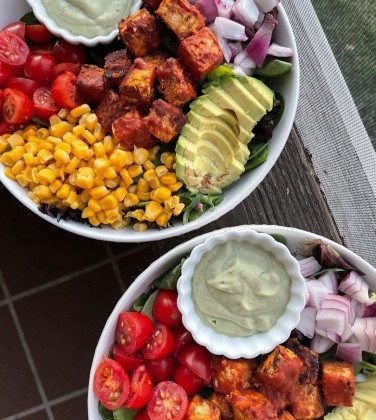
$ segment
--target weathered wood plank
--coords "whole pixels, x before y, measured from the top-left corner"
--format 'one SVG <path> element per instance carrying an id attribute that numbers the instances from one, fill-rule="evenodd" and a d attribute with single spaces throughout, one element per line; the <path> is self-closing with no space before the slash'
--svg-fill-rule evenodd
<path id="1" fill-rule="evenodd" d="M 216 221 L 202 228 L 185 235 L 156 242 L 152 244 L 156 257 L 160 256 L 177 245 L 203 233 L 209 232 L 220 228 L 245 224 L 271 224 L 294 227 L 316 233 L 338 242 L 342 242 L 337 229 L 331 217 L 330 211 L 320 188 L 319 183 L 312 168 L 309 157 L 303 147 L 296 132 L 292 130 L 286 146 L 276 164 L 258 188 L 245 200 L 233 210 Z"/>

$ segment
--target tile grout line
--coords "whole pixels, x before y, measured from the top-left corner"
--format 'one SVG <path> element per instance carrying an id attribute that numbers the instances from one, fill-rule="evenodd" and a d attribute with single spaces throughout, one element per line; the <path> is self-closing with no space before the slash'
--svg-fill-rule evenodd
<path id="1" fill-rule="evenodd" d="M 47 415 L 50 420 L 54 420 L 54 417 L 50 407 L 46 406 L 48 399 L 43 386 L 42 382 L 40 378 L 28 344 L 19 320 L 18 316 L 14 307 L 13 302 L 9 302 L 8 306 L 20 340 L 28 363 L 33 375 L 33 377 L 43 404 L 46 408 Z M 9 292 L 7 286 L 3 277 L 2 271 L 0 269 L 0 285 L 3 291 L 5 297 L 8 299 L 10 298 Z"/>
<path id="2" fill-rule="evenodd" d="M 115 258 L 109 243 L 105 241 L 105 247 L 113 270 L 121 293 L 123 294 L 126 290 L 126 286 L 125 284 L 118 265 L 117 262 L 116 258 Z"/>

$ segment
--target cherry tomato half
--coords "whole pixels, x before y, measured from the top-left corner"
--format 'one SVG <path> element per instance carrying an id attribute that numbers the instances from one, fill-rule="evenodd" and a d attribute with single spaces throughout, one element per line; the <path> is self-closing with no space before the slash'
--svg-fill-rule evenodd
<path id="1" fill-rule="evenodd" d="M 42 84 L 36 81 L 23 77 L 10 77 L 5 83 L 5 87 L 8 88 L 15 89 L 22 92 L 31 99 L 33 98 L 33 95 L 36 90 L 42 86 Z"/>
<path id="2" fill-rule="evenodd" d="M 174 373 L 174 381 L 184 389 L 188 395 L 192 395 L 196 393 L 207 386 L 204 381 L 203 381 L 195 374 L 192 371 L 179 363 Z"/>
<path id="3" fill-rule="evenodd" d="M 186 329 L 183 324 L 182 324 L 177 327 L 171 330 L 173 334 L 174 338 L 174 347 L 172 353 L 175 357 L 179 357 L 178 356 L 185 347 L 192 342 L 193 342 L 193 338 L 191 332 Z"/>
<path id="4" fill-rule="evenodd" d="M 26 43 L 18 36 L 10 32 L 4 31 L 0 31 L 0 61 L 6 65 L 12 67 L 19 67 L 24 65 L 29 55 L 29 49 Z"/>
<path id="5" fill-rule="evenodd" d="M 17 90 L 6 88 L 4 91 L 4 95 L 2 108 L 5 121 L 11 124 L 21 124 L 26 122 L 34 116 L 34 112 L 33 105 L 30 99 L 23 93 Z"/>
<path id="6" fill-rule="evenodd" d="M 106 408 L 113 410 L 122 406 L 128 397 L 130 389 L 130 382 L 128 376 L 119 363 L 114 360 L 107 358 L 105 358 L 103 362 L 99 364 L 95 372 L 94 379 L 94 390 L 95 394 Z"/>
<path id="7" fill-rule="evenodd" d="M 134 353 L 144 345 L 151 335 L 153 331 L 153 324 L 149 317 L 141 313 L 133 312 L 124 312 L 119 315 L 116 330 L 116 337 L 117 345 L 124 350 L 125 353 L 130 354 Z"/>
<path id="8" fill-rule="evenodd" d="M 141 349 L 142 354 L 148 359 L 159 359 L 167 355 L 172 351 L 174 344 L 174 339 L 172 334 L 168 327 L 162 324 L 154 324 L 153 332 L 150 337 Z"/>
<path id="9" fill-rule="evenodd" d="M 196 343 L 192 343 L 185 348 L 180 354 L 177 360 L 194 373 L 207 384 L 209 384 L 211 379 L 211 366 L 212 356 L 210 352 L 204 347 Z"/>
<path id="10" fill-rule="evenodd" d="M 32 41 L 38 43 L 46 43 L 50 41 L 54 38 L 54 36 L 47 28 L 44 24 L 35 24 L 33 25 L 26 25 L 25 30 L 25 32 L 28 38 Z"/>
<path id="11" fill-rule="evenodd" d="M 24 76 L 24 72 L 22 67 L 19 67 L 15 68 L 9 67 L 0 62 L 0 86 L 10 78 L 13 77 L 20 77 Z"/>
<path id="12" fill-rule="evenodd" d="M 81 65 L 72 63 L 60 63 L 56 65 L 55 69 L 55 73 L 56 77 L 66 72 L 70 72 L 78 76 L 78 73 L 79 75 L 81 69 Z"/>
<path id="13" fill-rule="evenodd" d="M 85 48 L 81 45 L 77 45 L 71 44 L 63 39 L 59 39 L 54 45 L 53 51 L 53 55 L 55 59 L 58 63 L 63 63 L 67 62 L 72 63 L 79 64 L 81 65 L 85 63 L 86 59 L 86 53 Z"/>
<path id="14" fill-rule="evenodd" d="M 11 134 L 18 130 L 20 127 L 17 125 L 10 124 L 5 121 L 1 121 L 3 122 L 0 122 L 0 135 L 7 134 Z"/>
<path id="15" fill-rule="evenodd" d="M 180 420 L 184 419 L 188 405 L 188 398 L 186 393 L 182 387 L 171 381 L 163 381 L 155 387 L 152 395 L 147 407 L 148 414 L 151 420 L 164 420 L 168 419 L 175 420 Z"/>
<path id="16" fill-rule="evenodd" d="M 77 82 L 77 76 L 69 72 L 65 72 L 56 78 L 52 85 L 51 90 L 52 97 L 55 102 L 63 108 L 72 109 L 82 104 L 84 102 L 78 92 L 76 84 Z"/>
<path id="17" fill-rule="evenodd" d="M 28 57 L 25 63 L 24 68 L 25 74 L 31 79 L 42 83 L 45 85 L 50 85 L 55 77 L 55 73 L 54 69 L 57 64 L 53 57 L 47 54 L 33 54 Z"/>
<path id="18" fill-rule="evenodd" d="M 23 40 L 25 39 L 25 27 L 26 27 L 25 23 L 20 21 L 15 21 L 17 22 L 13 22 L 5 26 L 2 30 L 5 31 L 10 32 L 18 36 Z"/>
<path id="19" fill-rule="evenodd" d="M 147 369 L 151 375 L 154 383 L 156 384 L 173 378 L 174 372 L 177 362 L 175 358 L 170 354 L 162 358 L 153 360 L 147 359 L 145 363 Z"/>
<path id="20" fill-rule="evenodd" d="M 169 327 L 175 327 L 181 324 L 182 316 L 178 308 L 177 303 L 177 297 L 178 295 L 176 290 L 159 290 L 155 299 L 153 307 L 153 315 L 157 322 L 161 323 Z"/>
<path id="21" fill-rule="evenodd" d="M 131 377 L 130 391 L 128 397 L 124 404 L 126 408 L 134 409 L 141 408 L 147 404 L 152 394 L 154 388 L 151 376 L 145 367 L 145 365 L 141 365 L 134 370 Z"/>
<path id="22" fill-rule="evenodd" d="M 36 116 L 45 121 L 48 121 L 51 116 L 58 113 L 61 108 L 54 102 L 52 98 L 50 89 L 46 87 L 41 87 L 36 89 L 33 96 L 33 103 L 34 109 Z"/>
<path id="23" fill-rule="evenodd" d="M 120 363 L 124 368 L 127 371 L 136 369 L 139 366 L 145 363 L 145 359 L 140 352 L 138 352 L 128 355 L 122 348 L 116 344 L 115 344 L 112 349 L 114 359 Z"/>

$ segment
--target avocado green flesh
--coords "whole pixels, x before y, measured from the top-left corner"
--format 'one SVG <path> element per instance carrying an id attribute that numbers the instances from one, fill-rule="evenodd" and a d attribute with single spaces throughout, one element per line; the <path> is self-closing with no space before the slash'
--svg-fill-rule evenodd
<path id="1" fill-rule="evenodd" d="M 202 90 L 204 94 L 191 103 L 186 123 L 176 144 L 176 173 L 190 191 L 195 192 L 201 191 L 206 194 L 219 194 L 226 187 L 239 178 L 245 170 L 245 165 L 249 157 L 248 143 L 254 136 L 252 130 L 256 124 L 273 106 L 273 92 L 259 81 L 248 77 L 224 77 L 214 81 Z"/>

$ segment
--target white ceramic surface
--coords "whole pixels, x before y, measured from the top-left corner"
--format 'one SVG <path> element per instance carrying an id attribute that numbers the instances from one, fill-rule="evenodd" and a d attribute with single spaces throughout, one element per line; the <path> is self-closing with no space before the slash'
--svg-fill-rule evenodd
<path id="1" fill-rule="evenodd" d="M 291 74 L 285 77 L 275 86 L 285 98 L 285 112 L 279 124 L 273 132 L 273 137 L 269 143 L 270 149 L 268 159 L 264 164 L 245 174 L 232 185 L 225 189 L 223 202 L 207 212 L 194 221 L 184 225 L 180 222 L 174 222 L 174 226 L 164 230 L 149 229 L 144 232 L 134 232 L 131 227 L 119 230 L 115 230 L 109 227 L 95 228 L 75 222 L 62 220 L 58 223 L 56 219 L 40 213 L 36 204 L 27 196 L 27 190 L 8 178 L 4 174 L 4 167 L 0 162 L 0 180 L 3 184 L 14 196 L 21 203 L 40 217 L 58 227 L 76 234 L 94 239 L 117 242 L 144 242 L 158 240 L 176 236 L 195 230 L 216 220 L 231 210 L 247 197 L 262 181 L 274 165 L 284 147 L 292 127 L 297 106 L 299 90 L 299 68 L 298 55 L 292 30 L 283 7 L 279 6 L 280 17 L 276 32 L 276 41 L 285 46 L 291 47 L 295 53 L 292 59 L 293 67 Z M 0 0 L 4 2 L 2 10 L 2 17 L 10 16 L 8 22 L 14 19 L 13 2 Z M 26 5 L 25 0 L 17 0 L 18 5 Z"/>
<path id="2" fill-rule="evenodd" d="M 300 267 L 298 263 L 285 246 L 281 244 L 269 235 L 256 232 L 251 228 L 240 230 L 229 230 L 216 235 L 212 235 L 194 249 L 183 265 L 182 272 L 177 284 L 178 296 L 178 306 L 182 314 L 183 325 L 191 332 L 196 342 L 204 346 L 213 354 L 222 355 L 235 359 L 242 357 L 253 358 L 271 351 L 279 344 L 287 340 L 294 328 L 298 325 L 301 312 L 305 305 L 305 282 L 303 277 L 300 273 Z M 248 337 L 229 337 L 214 330 L 204 323 L 196 311 L 192 295 L 192 278 L 196 267 L 202 257 L 216 246 L 229 241 L 243 241 L 256 246 L 267 252 L 277 260 L 285 269 L 291 281 L 290 292 L 291 296 L 283 314 L 278 319 L 274 326 L 268 331 L 256 333 Z"/>
<path id="3" fill-rule="evenodd" d="M 194 247 L 202 243 L 210 236 L 231 230 L 235 231 L 245 229 L 249 229 L 250 226 L 241 226 L 232 228 L 226 228 L 196 237 L 180 245 L 168 252 L 150 265 L 132 284 L 120 299 L 110 315 L 105 325 L 98 342 L 93 359 L 90 373 L 88 389 L 88 416 L 89 420 L 102 420 L 97 410 L 98 405 L 98 401 L 93 392 L 93 380 L 95 369 L 101 361 L 103 356 L 107 354 L 114 341 L 116 324 L 118 316 L 120 312 L 129 310 L 134 302 L 139 296 L 143 292 L 147 291 L 153 281 L 179 262 L 182 258 L 187 256 Z M 321 236 L 305 231 L 293 228 L 268 225 L 252 225 L 251 228 L 258 232 L 271 233 L 283 235 L 287 240 L 287 245 L 291 252 L 294 252 L 300 244 L 308 240 L 319 239 L 330 245 L 340 253 L 345 260 L 354 265 L 365 274 L 365 279 L 369 284 L 372 290 L 376 290 L 376 269 L 361 258 L 348 249 L 336 243 Z"/>
<path id="4" fill-rule="evenodd" d="M 28 4 L 29 4 L 38 20 L 46 25 L 50 32 L 57 36 L 64 38 L 67 41 L 74 44 L 83 44 L 87 46 L 94 46 L 98 44 L 107 44 L 113 41 L 117 37 L 118 33 L 118 29 L 116 28 L 109 33 L 105 35 L 101 36 L 97 36 L 93 38 L 89 38 L 85 36 L 78 36 L 63 28 L 59 26 L 57 22 L 52 19 L 47 13 L 45 8 L 41 0 L 26 0 Z M 132 13 L 138 10 L 141 6 L 141 0 L 136 0 L 133 8 L 132 9 Z"/>

